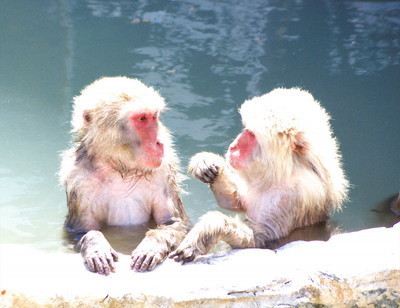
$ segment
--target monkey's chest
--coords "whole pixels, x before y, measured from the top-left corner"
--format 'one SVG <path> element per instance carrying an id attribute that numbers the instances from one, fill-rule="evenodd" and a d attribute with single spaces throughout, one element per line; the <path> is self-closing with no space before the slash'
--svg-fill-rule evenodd
<path id="1" fill-rule="evenodd" d="M 151 219 L 151 211 L 150 207 L 144 200 L 136 199 L 130 199 L 116 200 L 112 200 L 109 204 L 107 214 L 106 212 L 105 218 L 107 225 L 114 226 L 140 225 L 149 222 Z"/>
<path id="2" fill-rule="evenodd" d="M 153 187 L 147 183 L 146 186 L 146 180 L 141 179 L 137 181 L 134 179 L 130 181 L 125 181 L 121 179 L 115 179 L 103 184 L 98 187 L 98 196 L 100 200 L 96 204 L 102 208 L 97 210 L 101 215 L 100 219 L 105 223 L 112 226 L 133 225 L 138 225 L 146 223 L 151 220 Z M 95 211 L 96 213 L 96 209 L 91 209 Z"/>

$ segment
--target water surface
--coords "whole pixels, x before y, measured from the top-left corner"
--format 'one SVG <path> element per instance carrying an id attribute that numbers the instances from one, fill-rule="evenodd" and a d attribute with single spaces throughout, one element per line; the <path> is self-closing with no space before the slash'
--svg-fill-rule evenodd
<path id="1" fill-rule="evenodd" d="M 0 4 L 0 169 L 0 243 L 22 243 L 46 250 L 62 250 L 62 229 L 66 210 L 65 195 L 57 180 L 60 150 L 68 148 L 72 97 L 84 86 L 102 76 L 124 75 L 139 78 L 160 91 L 171 108 L 163 115 L 163 121 L 174 133 L 174 138 L 184 171 L 191 155 L 204 150 L 224 154 L 228 145 L 242 128 L 237 109 L 245 99 L 268 92 L 276 87 L 300 86 L 311 91 L 333 116 L 332 126 L 341 144 L 345 169 L 353 186 L 346 208 L 331 218 L 344 232 L 379 226 L 388 226 L 398 219 L 387 210 L 387 199 L 400 190 L 400 86 L 400 1 L 336 1 L 275 0 L 228 1 L 194 0 L 174 1 L 40 0 L 2 0 Z M 185 183 L 185 189 L 191 193 L 183 197 L 185 208 L 194 222 L 207 211 L 217 209 L 212 195 L 204 184 L 189 178 Z"/>

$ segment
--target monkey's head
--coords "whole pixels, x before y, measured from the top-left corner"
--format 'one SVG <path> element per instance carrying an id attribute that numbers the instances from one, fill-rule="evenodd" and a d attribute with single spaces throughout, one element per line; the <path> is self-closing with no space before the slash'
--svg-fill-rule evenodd
<path id="1" fill-rule="evenodd" d="M 263 174 L 267 173 L 271 176 L 278 177 L 290 176 L 293 169 L 300 164 L 307 164 L 307 160 L 310 155 L 319 154 L 323 155 L 324 150 L 316 146 L 323 135 L 323 140 L 331 136 L 329 122 L 329 116 L 314 98 L 307 92 L 297 88 L 290 89 L 276 89 L 264 95 L 245 101 L 239 111 L 242 117 L 244 129 L 230 145 L 227 156 L 228 161 L 232 167 L 240 172 L 245 172 L 250 169 L 252 174 Z"/>
<path id="2" fill-rule="evenodd" d="M 84 145 L 89 155 L 105 161 L 111 161 L 123 164 L 130 168 L 156 168 L 161 165 L 164 154 L 164 143 L 169 141 L 168 132 L 159 120 L 159 116 L 165 107 L 165 102 L 158 92 L 138 80 L 125 77 L 105 77 L 94 82 L 82 90 L 81 94 L 74 98 L 74 107 L 72 121 L 72 126 L 78 142 Z"/>

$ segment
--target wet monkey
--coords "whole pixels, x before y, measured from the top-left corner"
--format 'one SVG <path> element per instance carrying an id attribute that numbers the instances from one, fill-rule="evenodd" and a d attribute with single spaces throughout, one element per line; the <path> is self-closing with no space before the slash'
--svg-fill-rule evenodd
<path id="1" fill-rule="evenodd" d="M 329 115 L 313 97 L 309 92 L 296 88 L 286 89 L 278 88 L 264 95 L 244 102 L 240 109 L 244 129 L 230 145 L 225 158 L 213 153 L 203 152 L 196 154 L 189 163 L 189 171 L 195 177 L 209 185 L 219 206 L 229 210 L 245 213 L 248 218 L 246 222 L 225 215 L 219 212 L 210 212 L 204 215 L 188 234 L 182 243 L 170 256 L 177 261 L 191 261 L 198 255 L 207 254 L 219 240 L 223 240 L 235 248 L 264 247 L 274 247 L 276 241 L 289 235 L 293 230 L 325 221 L 332 211 L 340 209 L 346 199 L 349 185 L 342 169 L 341 157 L 338 146 L 329 123 Z"/>
<path id="2" fill-rule="evenodd" d="M 66 230 L 76 236 L 78 241 L 77 245 L 87 266 L 91 271 L 107 275 L 115 270 L 115 263 L 118 259 L 118 255 L 108 242 L 100 230 L 106 226 L 141 225 L 154 220 L 156 228 L 149 230 L 132 254 L 131 268 L 136 271 L 152 270 L 156 265 L 162 262 L 171 251 L 177 247 L 189 229 L 189 222 L 180 198 L 180 184 L 182 177 L 179 171 L 179 161 L 174 151 L 169 132 L 158 119 L 165 106 L 163 98 L 152 88 L 145 85 L 138 80 L 125 77 L 107 77 L 99 79 L 82 90 L 79 96 L 74 98 L 72 124 L 74 139 L 73 147 L 63 153 L 60 171 L 60 181 L 65 187 L 67 196 L 68 212 L 65 224 Z"/>

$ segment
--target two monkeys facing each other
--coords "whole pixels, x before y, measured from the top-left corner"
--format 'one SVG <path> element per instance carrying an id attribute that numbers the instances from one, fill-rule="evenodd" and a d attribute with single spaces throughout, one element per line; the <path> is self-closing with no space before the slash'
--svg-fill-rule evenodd
<path id="1" fill-rule="evenodd" d="M 245 222 L 218 212 L 210 212 L 204 215 L 193 229 L 180 199 L 182 175 L 179 170 L 179 161 L 172 144 L 170 133 L 158 118 L 165 107 L 165 102 L 158 92 L 138 80 L 125 77 L 109 77 L 99 79 L 83 89 L 80 95 L 74 98 L 72 121 L 73 147 L 62 154 L 60 181 L 66 188 L 68 211 L 65 226 L 68 233 L 72 234 L 89 270 L 107 275 L 114 271 L 118 255 L 100 231 L 105 226 L 140 225 L 153 220 L 157 226 L 149 230 L 131 255 L 131 268 L 137 272 L 151 270 L 168 257 L 184 262 L 192 261 L 196 256 L 207 254 L 221 239 L 233 248 L 269 248 L 296 229 L 325 221 L 333 210 L 338 210 L 346 198 L 349 185 L 342 169 L 341 156 L 329 122 L 329 116 L 311 94 L 298 88 L 276 89 L 264 95 L 245 101 L 239 110 L 244 128 L 230 145 L 225 158 L 210 152 L 197 153 L 189 162 L 189 173 L 209 186 L 219 206 L 228 210 L 245 213 L 247 217 Z"/>

